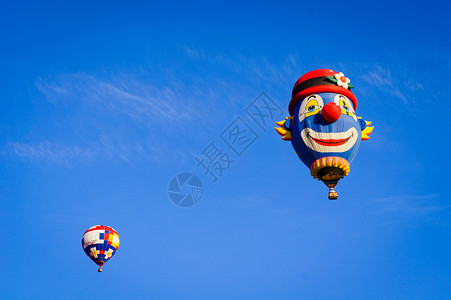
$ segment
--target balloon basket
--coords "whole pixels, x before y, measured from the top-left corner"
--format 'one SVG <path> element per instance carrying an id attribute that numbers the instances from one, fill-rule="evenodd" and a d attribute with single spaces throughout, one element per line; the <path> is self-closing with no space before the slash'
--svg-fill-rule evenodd
<path id="1" fill-rule="evenodd" d="M 328 199 L 331 200 L 336 200 L 338 198 L 338 194 L 334 188 L 330 188 L 329 190 Z"/>
<path id="2" fill-rule="evenodd" d="M 335 189 L 336 185 L 338 184 L 338 180 L 334 181 L 331 181 L 323 180 L 324 184 L 329 188 L 328 199 L 331 200 L 335 200 L 338 198 L 338 194 L 336 190 Z"/>
<path id="3" fill-rule="evenodd" d="M 328 198 L 330 200 L 334 200 L 338 199 L 338 194 L 335 188 L 341 178 L 342 179 L 347 174 L 343 168 L 339 167 L 332 166 L 328 166 L 320 169 L 316 168 L 317 169 L 312 169 L 312 174 L 314 170 L 315 177 L 322 181 L 329 189 Z M 311 165 L 314 166 L 316 165 Z"/>

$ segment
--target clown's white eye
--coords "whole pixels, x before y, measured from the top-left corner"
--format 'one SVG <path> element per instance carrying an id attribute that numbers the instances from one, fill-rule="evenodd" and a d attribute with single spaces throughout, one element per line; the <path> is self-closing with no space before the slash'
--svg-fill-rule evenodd
<path id="1" fill-rule="evenodd" d="M 353 106 L 353 105 L 349 99 L 343 95 L 339 94 L 337 94 L 334 99 L 334 101 L 341 109 L 342 114 L 348 115 L 352 117 L 353 119 L 357 121 L 357 118 L 354 111 Z"/>
<path id="2" fill-rule="evenodd" d="M 320 112 L 320 110 L 323 104 L 323 100 L 322 99 L 319 95 L 315 94 L 308 96 L 302 101 L 299 111 L 299 123 L 307 117 L 314 115 Z"/>

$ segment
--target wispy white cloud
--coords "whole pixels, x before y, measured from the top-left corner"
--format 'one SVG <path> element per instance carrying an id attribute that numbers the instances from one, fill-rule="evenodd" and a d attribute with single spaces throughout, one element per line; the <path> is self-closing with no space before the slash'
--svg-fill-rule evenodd
<path id="1" fill-rule="evenodd" d="M 441 196 L 438 194 L 428 194 L 426 195 L 406 195 L 392 196 L 380 198 L 376 199 L 375 202 L 379 208 L 379 212 L 400 214 L 412 216 L 417 216 L 426 215 L 438 211 L 449 209 L 450 205 L 437 204 L 436 199 Z"/>
<path id="2" fill-rule="evenodd" d="M 448 69 L 451 64 L 449 53 L 446 49 L 441 48 L 431 45 L 416 45 L 408 52 L 396 53 L 396 51 L 391 54 L 391 57 L 378 61 L 357 62 L 352 64 L 348 64 L 349 69 L 358 76 L 353 81 L 360 83 L 356 87 L 356 92 L 368 99 L 372 100 L 384 107 L 391 106 L 392 109 L 398 109 L 406 111 L 415 116 L 424 117 L 425 104 L 428 106 L 428 111 L 435 109 L 440 109 L 440 104 L 443 100 L 448 98 L 449 90 L 442 82 L 439 78 L 446 78 Z"/>
<path id="3" fill-rule="evenodd" d="M 184 46 L 183 48 L 188 58 L 196 59 L 200 59 L 204 58 L 205 54 L 202 50 L 196 47 L 190 46 Z"/>
<path id="4" fill-rule="evenodd" d="M 83 72 L 69 74 L 63 74 L 53 81 L 46 79 L 38 79 L 35 86 L 45 95 L 48 100 L 57 105 L 70 105 L 79 102 L 94 106 L 99 110 L 103 110 L 106 112 L 117 112 L 128 116 L 136 121 L 143 122 L 150 120 L 169 120 L 173 122 L 181 122 L 185 121 L 190 117 L 196 118 L 196 111 L 190 109 L 186 102 L 186 95 L 181 95 L 182 91 L 186 91 L 186 87 L 181 88 L 179 82 L 171 82 L 170 86 L 157 86 L 138 80 L 133 75 L 121 74 L 117 75 L 113 78 L 101 79 L 93 75 Z"/>
<path id="5" fill-rule="evenodd" d="M 391 71 L 383 68 L 377 65 L 376 64 L 369 73 L 362 74 L 362 79 L 363 79 L 368 83 L 366 84 L 382 87 L 393 87 L 393 81 L 391 73 Z"/>
<path id="6" fill-rule="evenodd" d="M 291 81 L 295 72 L 296 57 L 291 55 L 276 63 L 269 61 L 265 56 L 247 57 L 239 54 L 232 56 L 219 53 L 208 53 L 195 47 L 184 47 L 185 60 L 198 60 L 200 64 L 196 63 L 193 70 L 184 70 L 182 65 L 175 64 L 169 67 L 150 71 L 103 73 L 98 74 L 84 72 L 66 73 L 39 78 L 35 81 L 35 86 L 48 102 L 54 105 L 56 110 L 61 111 L 61 116 L 52 115 L 51 123 L 64 127 L 64 136 L 45 135 L 46 129 L 36 130 L 42 134 L 37 136 L 33 131 L 26 139 L 11 141 L 6 145 L 6 152 L 26 159 L 45 160 L 60 164 L 67 164 L 76 160 L 89 161 L 101 157 L 105 159 L 119 159 L 127 161 L 137 158 L 160 162 L 172 152 L 179 158 L 186 158 L 185 149 L 180 151 L 173 144 L 191 134 L 194 140 L 203 138 L 210 133 L 212 138 L 237 115 L 262 91 L 275 90 Z M 196 134 L 201 127 L 202 135 Z M 54 132 L 52 127 L 49 132 Z"/>
<path id="7" fill-rule="evenodd" d="M 57 143 L 53 143 L 45 142 L 37 144 L 31 144 L 16 142 L 11 142 L 7 144 L 6 149 L 18 156 L 26 159 L 43 160 L 61 165 L 70 165 L 72 160 L 76 158 L 79 160 L 90 160 L 98 154 L 96 148 L 82 148 L 78 146 L 73 146 L 61 145 Z"/>
<path id="8" fill-rule="evenodd" d="M 112 139 L 111 137 L 102 137 L 95 141 L 82 145 L 74 145 L 64 144 L 57 142 L 44 141 L 35 143 L 19 142 L 9 142 L 3 150 L 1 155 L 7 155 L 11 154 L 27 160 L 42 161 L 63 166 L 71 166 L 78 163 L 87 163 L 112 160 L 129 162 L 134 159 L 138 158 L 142 160 L 158 162 L 164 162 L 172 159 L 176 156 L 180 159 L 186 156 L 182 153 L 168 153 L 165 149 L 146 141 L 124 141 Z"/>
<path id="9" fill-rule="evenodd" d="M 387 94 L 393 97 L 401 100 L 404 104 L 408 104 L 408 98 L 403 91 L 402 88 L 405 88 L 403 83 L 400 87 L 398 78 L 394 78 L 392 74 L 392 70 L 389 68 L 384 68 L 377 64 L 366 65 L 366 70 L 362 70 L 360 78 L 363 80 L 365 85 L 363 87 L 359 86 L 359 91 L 368 94 L 374 94 L 374 90 L 377 90 L 379 94 L 382 92 Z"/>
<path id="10" fill-rule="evenodd" d="M 52 80 L 46 79 L 37 79 L 36 86 L 46 99 L 66 113 L 72 113 L 74 119 L 67 129 L 79 135 L 85 134 L 77 123 L 84 123 L 83 128 L 87 127 L 91 138 L 84 142 L 73 140 L 71 147 L 59 139 L 44 137 L 30 139 L 36 142 L 12 142 L 8 144 L 9 152 L 26 159 L 46 160 L 58 163 L 69 162 L 77 157 L 86 162 L 90 157 L 117 158 L 126 161 L 136 158 L 157 161 L 169 159 L 173 156 L 184 159 L 185 151 L 177 149 L 182 145 L 170 145 L 176 140 L 192 132 L 194 140 L 198 137 L 193 129 L 203 128 L 204 132 L 209 130 L 209 123 L 214 115 L 219 120 L 221 114 L 228 114 L 223 108 L 227 105 L 212 105 L 217 98 L 222 102 L 227 95 L 220 95 L 219 92 L 230 90 L 231 84 L 222 80 L 217 80 L 204 86 L 187 84 L 180 80 L 172 79 L 165 85 L 156 86 L 137 76 L 120 73 L 104 79 L 82 72 L 71 74 L 63 74 Z M 78 140 L 86 140 L 82 137 Z"/>

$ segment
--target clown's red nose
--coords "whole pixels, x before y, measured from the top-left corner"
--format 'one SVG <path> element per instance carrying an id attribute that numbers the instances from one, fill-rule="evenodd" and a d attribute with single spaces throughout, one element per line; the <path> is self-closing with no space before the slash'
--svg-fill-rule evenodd
<path id="1" fill-rule="evenodd" d="M 332 123 L 339 119 L 339 118 L 341 114 L 341 109 L 337 104 L 333 102 L 328 102 L 323 108 L 321 112 L 322 115 L 325 120 L 331 123 Z"/>

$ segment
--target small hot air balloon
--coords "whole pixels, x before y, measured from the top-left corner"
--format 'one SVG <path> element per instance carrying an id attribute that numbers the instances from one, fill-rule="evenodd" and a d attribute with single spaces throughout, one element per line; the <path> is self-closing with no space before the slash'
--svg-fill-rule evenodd
<path id="1" fill-rule="evenodd" d="M 291 116 L 286 117 L 284 121 L 276 122 L 279 127 L 276 127 L 277 132 L 282 135 L 282 139 L 291 141 L 294 149 L 298 156 L 306 166 L 310 168 L 312 176 L 324 182 L 329 189 L 329 199 L 337 199 L 338 195 L 335 188 L 339 180 L 347 176 L 350 170 L 350 164 L 356 154 L 362 140 L 367 140 L 374 127 L 368 127 L 372 122 L 367 122 L 356 116 L 357 99 L 351 90 L 352 86 L 349 79 L 342 73 L 327 69 L 317 69 L 309 72 L 300 77 L 293 87 L 292 96 L 288 109 Z"/>
<path id="2" fill-rule="evenodd" d="M 85 252 L 99 267 L 97 272 L 102 272 L 102 267 L 106 261 L 108 261 L 116 252 L 119 247 L 120 243 L 120 239 L 118 233 L 112 228 L 108 226 L 102 225 L 97 225 L 88 229 L 84 234 L 82 240 L 82 246 Z"/>

